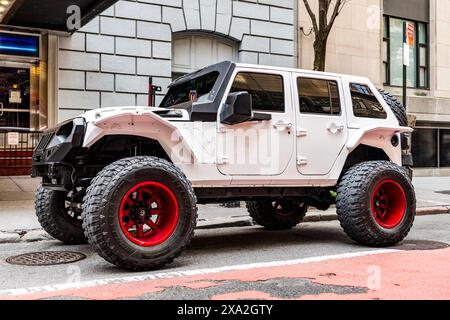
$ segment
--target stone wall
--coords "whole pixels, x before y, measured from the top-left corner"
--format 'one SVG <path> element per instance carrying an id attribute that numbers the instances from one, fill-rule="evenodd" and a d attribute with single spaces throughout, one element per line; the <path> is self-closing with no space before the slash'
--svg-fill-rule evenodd
<path id="1" fill-rule="evenodd" d="M 295 54 L 296 50 L 295 19 L 294 0 L 254 0 L 242 1 L 220 0 L 140 0 L 138 1 L 121 1 L 104 12 L 72 36 L 59 38 L 58 104 L 58 121 L 75 116 L 86 110 L 102 107 L 126 105 L 148 105 L 148 78 L 152 76 L 155 84 L 166 88 L 171 80 L 172 33 L 188 31 L 213 33 L 234 40 L 239 46 L 239 62 L 292 67 L 296 66 Z M 157 101 L 161 101 L 161 96 L 157 96 Z"/>

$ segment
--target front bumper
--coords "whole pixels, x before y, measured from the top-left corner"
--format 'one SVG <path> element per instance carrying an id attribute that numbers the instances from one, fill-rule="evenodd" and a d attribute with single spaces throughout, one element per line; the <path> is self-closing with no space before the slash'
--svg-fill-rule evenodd
<path id="1" fill-rule="evenodd" d="M 82 148 L 84 138 L 86 130 L 86 123 L 84 118 L 77 118 L 66 122 L 55 128 L 45 131 L 43 136 L 33 153 L 32 164 L 32 177 L 43 177 L 43 186 L 54 189 L 67 190 L 73 182 L 71 177 L 76 161 L 76 157 L 78 153 Z"/>

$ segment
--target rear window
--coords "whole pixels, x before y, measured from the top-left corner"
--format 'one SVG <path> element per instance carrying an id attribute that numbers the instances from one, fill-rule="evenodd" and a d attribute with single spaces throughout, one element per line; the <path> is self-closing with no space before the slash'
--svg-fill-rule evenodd
<path id="1" fill-rule="evenodd" d="M 335 81 L 327 80 L 304 78 L 298 78 L 297 83 L 298 83 L 299 99 L 300 109 L 301 113 L 337 116 L 341 115 L 341 107 L 337 83 Z"/>
<path id="2" fill-rule="evenodd" d="M 354 115 L 357 117 L 364 118 L 383 119 L 387 119 L 387 113 L 377 99 L 369 87 L 365 85 L 352 83 L 350 86 L 351 93 L 353 106 Z"/>
<path id="3" fill-rule="evenodd" d="M 170 88 L 168 92 L 160 106 L 162 108 L 167 108 L 181 104 L 197 100 L 204 96 L 209 94 L 212 90 L 219 76 L 219 72 L 215 71 L 199 77 Z"/>

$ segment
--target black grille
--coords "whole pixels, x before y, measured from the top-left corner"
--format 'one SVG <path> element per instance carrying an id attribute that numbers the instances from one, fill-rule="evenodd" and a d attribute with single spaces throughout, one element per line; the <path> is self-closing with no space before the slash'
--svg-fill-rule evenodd
<path id="1" fill-rule="evenodd" d="M 41 151 L 45 149 L 50 142 L 54 136 L 54 132 L 49 132 L 51 133 L 45 133 L 41 139 L 36 149 L 36 151 Z"/>

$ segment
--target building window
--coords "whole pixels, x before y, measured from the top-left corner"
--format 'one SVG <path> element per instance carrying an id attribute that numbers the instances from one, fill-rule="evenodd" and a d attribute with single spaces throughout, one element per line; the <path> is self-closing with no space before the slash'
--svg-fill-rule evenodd
<path id="1" fill-rule="evenodd" d="M 352 83 L 354 84 L 350 84 L 354 115 L 361 118 L 383 119 L 387 119 L 387 114 L 383 107 L 379 102 L 369 87 L 365 85 L 361 84 L 356 84 Z"/>
<path id="2" fill-rule="evenodd" d="M 297 78 L 299 96 L 300 112 L 305 113 L 338 116 L 341 114 L 341 107 L 337 83 L 335 81 L 311 79 L 307 78 Z"/>
<path id="3" fill-rule="evenodd" d="M 234 81 L 230 92 L 239 92 L 246 91 L 252 95 L 252 105 L 254 110 L 273 112 L 285 112 L 285 99 L 283 77 L 280 75 L 257 73 L 252 73 L 242 72 L 238 73 Z"/>
<path id="4" fill-rule="evenodd" d="M 383 72 L 385 85 L 394 86 L 403 86 L 403 26 L 404 22 L 412 23 L 415 27 L 415 41 L 414 48 L 410 47 L 410 65 L 407 69 L 407 86 L 411 88 L 429 89 L 429 55 L 428 24 L 420 22 L 407 20 L 384 16 L 383 49 L 383 62 L 384 68 Z"/>
<path id="5" fill-rule="evenodd" d="M 412 155 L 413 153 L 414 166 L 417 168 L 450 168 L 450 129 L 444 128 L 416 128 L 413 134 Z"/>

